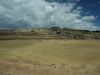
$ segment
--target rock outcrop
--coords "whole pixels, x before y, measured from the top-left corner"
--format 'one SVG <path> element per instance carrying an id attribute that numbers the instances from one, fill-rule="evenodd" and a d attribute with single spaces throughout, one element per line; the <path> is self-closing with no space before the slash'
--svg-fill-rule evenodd
<path id="1" fill-rule="evenodd" d="M 85 39 L 89 40 L 94 39 L 100 39 L 100 31 L 96 32 L 98 31 L 81 30 L 76 30 L 67 28 L 63 28 L 53 27 L 51 28 L 32 28 L 22 29 L 18 29 L 4 30 L 0 30 L 0 38 L 1 40 L 5 39 L 3 40 L 8 39 L 78 39 L 76 40 L 81 39 Z"/>

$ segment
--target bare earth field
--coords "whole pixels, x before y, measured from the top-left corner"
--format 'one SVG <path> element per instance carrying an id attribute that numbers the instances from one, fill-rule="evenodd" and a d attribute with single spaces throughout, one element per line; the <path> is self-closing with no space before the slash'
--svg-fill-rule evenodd
<path id="1" fill-rule="evenodd" d="M 12 41 L 0 41 L 0 75 L 100 75 L 100 40 L 64 40 L 29 40 L 25 41 L 21 40 L 14 40 Z"/>

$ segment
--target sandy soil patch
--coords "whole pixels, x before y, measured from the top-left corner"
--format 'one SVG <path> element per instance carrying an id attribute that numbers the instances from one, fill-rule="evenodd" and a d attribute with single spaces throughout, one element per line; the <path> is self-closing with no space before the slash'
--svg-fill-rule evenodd
<path id="1" fill-rule="evenodd" d="M 100 75 L 100 41 L 94 40 L 65 40 L 67 41 L 61 40 L 44 40 L 40 41 L 36 40 L 31 40 L 33 41 L 1 41 L 0 44 L 0 75 Z"/>

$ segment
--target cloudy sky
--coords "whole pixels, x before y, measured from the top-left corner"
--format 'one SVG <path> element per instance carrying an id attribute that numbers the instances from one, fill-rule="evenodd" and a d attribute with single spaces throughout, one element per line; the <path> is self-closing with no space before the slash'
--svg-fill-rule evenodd
<path id="1" fill-rule="evenodd" d="M 40 27 L 44 28 L 53 27 L 55 26 L 63 28 L 64 27 L 77 29 L 94 30 L 100 30 L 100 23 L 99 25 L 100 19 L 100 4 L 100 0 L 0 0 L 0 29 L 7 28 L 29 28 L 36 27 L 40 28 Z"/>

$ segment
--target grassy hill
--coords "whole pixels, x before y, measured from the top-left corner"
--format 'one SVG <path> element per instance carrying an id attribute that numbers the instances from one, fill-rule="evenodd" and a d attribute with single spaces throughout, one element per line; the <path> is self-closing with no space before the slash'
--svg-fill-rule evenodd
<path id="1" fill-rule="evenodd" d="M 33 28 L 19 29 L 14 29 L 6 30 L 8 29 L 4 30 L 0 30 L 0 39 L 2 40 L 5 39 L 3 40 L 7 39 L 5 40 L 10 39 L 100 39 L 100 31 L 96 31 L 82 30 L 77 30 L 73 29 L 65 28 L 51 27 L 53 28 Z"/>

